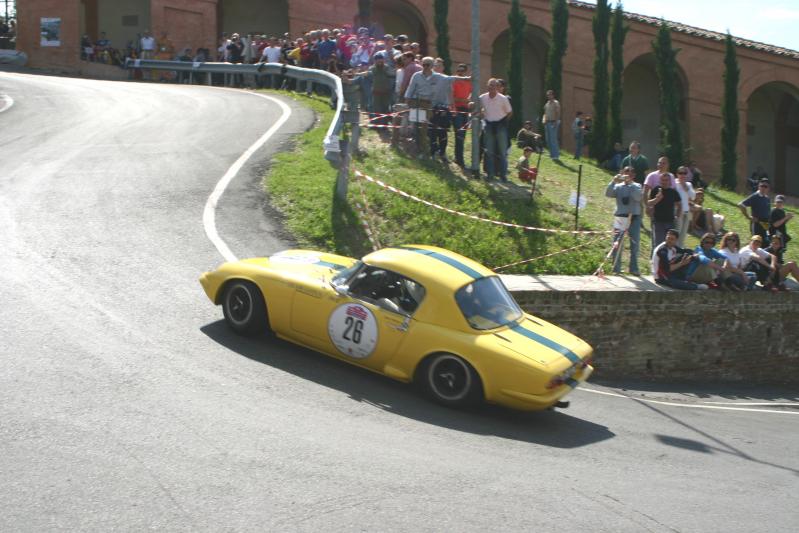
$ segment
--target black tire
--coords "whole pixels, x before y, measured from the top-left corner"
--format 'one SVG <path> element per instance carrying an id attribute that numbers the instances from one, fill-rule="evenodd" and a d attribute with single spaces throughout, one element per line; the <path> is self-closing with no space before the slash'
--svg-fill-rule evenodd
<path id="1" fill-rule="evenodd" d="M 479 376 L 472 366 L 461 357 L 446 352 L 429 356 L 420 367 L 417 378 L 419 384 L 428 397 L 440 404 L 451 407 L 462 407 L 476 405 L 484 400 L 482 384 Z"/>
<path id="2" fill-rule="evenodd" d="M 266 306 L 263 296 L 260 290 L 254 283 L 243 280 L 234 280 L 227 283 L 224 290 L 222 302 L 223 311 L 226 322 L 235 332 L 244 335 L 253 335 L 263 333 L 268 330 L 268 322 Z"/>

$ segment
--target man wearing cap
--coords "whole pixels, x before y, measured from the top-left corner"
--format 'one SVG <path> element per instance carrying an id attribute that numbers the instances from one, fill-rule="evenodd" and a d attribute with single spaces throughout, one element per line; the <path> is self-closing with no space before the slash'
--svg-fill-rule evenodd
<path id="1" fill-rule="evenodd" d="M 750 230 L 752 235 L 759 235 L 763 238 L 763 243 L 768 244 L 768 233 L 769 219 L 771 211 L 771 205 L 769 196 L 770 184 L 768 180 L 761 180 L 758 185 L 758 191 L 753 193 L 737 205 L 745 217 L 750 220 Z M 751 215 L 746 209 L 751 207 Z"/>

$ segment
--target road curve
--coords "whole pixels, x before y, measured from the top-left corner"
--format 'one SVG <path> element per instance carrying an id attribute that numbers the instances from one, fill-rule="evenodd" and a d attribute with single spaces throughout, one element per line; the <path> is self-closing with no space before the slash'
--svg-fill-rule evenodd
<path id="1" fill-rule="evenodd" d="M 197 283 L 197 275 L 223 260 L 203 228 L 203 211 L 210 194 L 228 170 L 282 115 L 278 105 L 248 93 L 203 87 L 93 81 L 0 72 L 0 94 L 14 104 L 0 114 L 0 475 L 0 531 L 124 530 L 471 531 L 788 531 L 796 528 L 795 498 L 799 482 L 797 394 L 763 390 L 693 388 L 665 391 L 649 385 L 594 386 L 573 393 L 571 409 L 526 415 L 489 407 L 467 412 L 448 411 L 419 398 L 412 389 L 276 340 L 239 338 L 229 332 Z M 312 114 L 286 99 L 293 113 L 286 123 L 243 167 L 219 200 L 215 219 L 219 235 L 238 257 L 268 254 L 290 245 L 263 196 L 259 180 L 272 155 L 313 122 Z"/>

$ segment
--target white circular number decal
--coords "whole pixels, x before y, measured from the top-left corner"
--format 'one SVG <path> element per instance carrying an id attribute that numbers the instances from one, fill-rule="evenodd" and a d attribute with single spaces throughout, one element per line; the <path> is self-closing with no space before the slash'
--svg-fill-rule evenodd
<path id="1" fill-rule="evenodd" d="M 378 335 L 376 320 L 372 312 L 367 308 L 361 305 L 354 303 L 350 304 L 344 304 L 336 308 L 330 316 L 328 326 L 329 335 L 332 341 L 339 351 L 348 356 L 360 359 L 368 357 L 374 350 L 376 346 Z"/>

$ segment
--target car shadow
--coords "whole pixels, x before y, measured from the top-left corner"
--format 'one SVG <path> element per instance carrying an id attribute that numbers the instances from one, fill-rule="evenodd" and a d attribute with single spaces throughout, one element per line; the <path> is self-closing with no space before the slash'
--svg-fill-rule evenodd
<path id="1" fill-rule="evenodd" d="M 577 448 L 606 440 L 616 436 L 607 427 L 572 416 L 563 411 L 520 412 L 491 405 L 485 405 L 467 410 L 456 410 L 440 406 L 423 398 L 414 387 L 345 363 L 316 352 L 270 336 L 242 337 L 232 332 L 222 319 L 199 328 L 203 333 L 222 346 L 252 360 L 347 394 L 353 401 L 364 402 L 390 413 L 460 432 L 491 436 L 557 448 Z"/>

